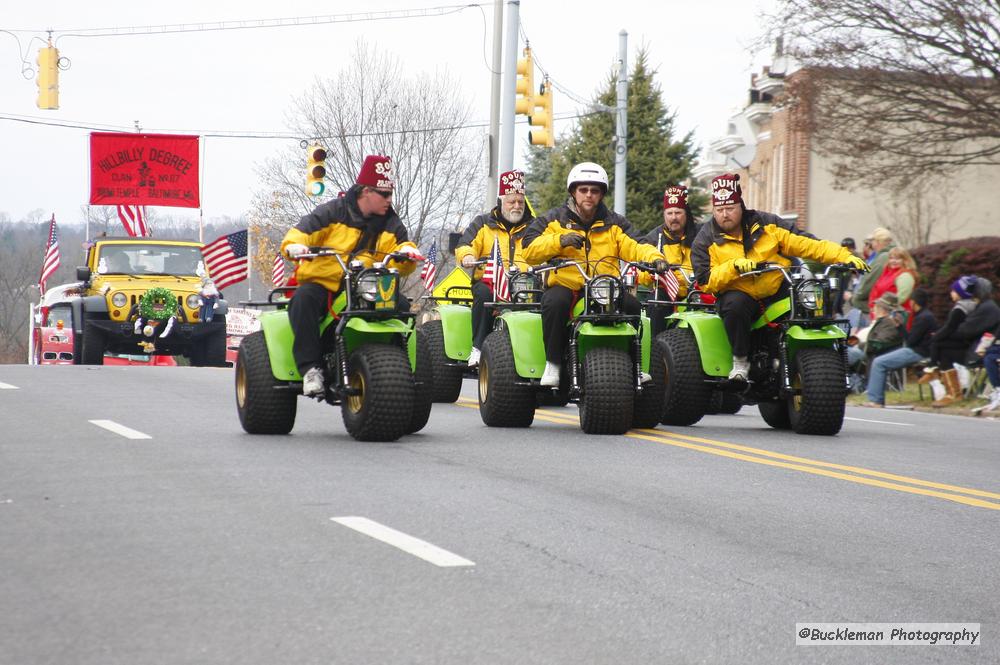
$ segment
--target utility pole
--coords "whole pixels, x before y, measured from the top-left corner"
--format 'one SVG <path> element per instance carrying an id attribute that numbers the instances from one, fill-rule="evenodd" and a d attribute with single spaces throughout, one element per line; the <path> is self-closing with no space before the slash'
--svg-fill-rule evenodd
<path id="1" fill-rule="evenodd" d="M 513 169 L 513 161 L 515 126 L 515 112 L 517 52 L 519 23 L 519 10 L 520 0 L 508 0 L 507 36 L 505 48 L 504 89 L 501 121 L 503 125 L 502 139 L 499 166 L 499 171 L 507 171 Z"/>
<path id="2" fill-rule="evenodd" d="M 616 124 L 614 212 L 623 216 L 626 214 L 627 145 L 627 33 L 624 29 L 619 32 L 619 68 L 617 86 Z"/>
<path id="3" fill-rule="evenodd" d="M 502 70 L 503 0 L 494 0 L 493 33 L 493 54 L 491 78 L 491 105 L 490 128 L 488 152 L 488 175 L 485 201 L 487 210 L 493 207 L 498 189 L 500 130 L 500 113 Z"/>

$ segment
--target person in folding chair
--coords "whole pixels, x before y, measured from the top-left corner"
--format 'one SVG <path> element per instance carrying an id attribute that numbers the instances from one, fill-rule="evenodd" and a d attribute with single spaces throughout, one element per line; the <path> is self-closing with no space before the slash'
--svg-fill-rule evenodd
<path id="1" fill-rule="evenodd" d="M 891 373 L 925 361 L 930 356 L 930 341 L 939 324 L 927 305 L 930 297 L 926 290 L 919 288 L 913 291 L 910 297 L 914 312 L 909 329 L 901 319 L 897 323 L 904 341 L 904 345 L 895 349 L 874 357 L 869 364 L 865 406 L 879 408 L 884 407 L 887 381 Z M 884 294 L 881 299 L 893 294 Z"/>

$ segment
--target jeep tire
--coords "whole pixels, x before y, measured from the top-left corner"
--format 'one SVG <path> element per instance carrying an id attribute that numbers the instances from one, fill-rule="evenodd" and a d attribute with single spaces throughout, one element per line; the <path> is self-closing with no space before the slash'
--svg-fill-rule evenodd
<path id="1" fill-rule="evenodd" d="M 685 328 L 673 328 L 662 333 L 653 340 L 654 347 L 659 347 L 665 373 L 663 410 L 660 421 L 665 424 L 686 426 L 697 423 L 708 412 L 711 396 L 711 387 L 703 370 L 698 346 L 692 330 Z"/>
<path id="2" fill-rule="evenodd" d="M 395 441 L 410 430 L 415 398 L 415 389 L 411 367 L 407 353 L 402 347 L 391 344 L 365 344 L 353 351 L 348 358 L 348 370 L 349 388 L 356 393 L 345 395 L 342 404 L 342 413 L 345 427 L 350 435 L 359 441 Z"/>
<path id="3" fill-rule="evenodd" d="M 844 418 L 847 392 L 844 366 L 841 356 L 834 348 L 803 348 L 796 354 L 792 385 L 802 391 L 788 400 L 788 410 L 791 427 L 796 433 L 815 435 L 835 435 L 841 430 Z"/>
<path id="4" fill-rule="evenodd" d="M 430 387 L 434 402 L 447 403 L 453 403 L 458 399 L 462 385 L 464 372 L 462 368 L 451 363 L 457 362 L 446 355 L 442 320 L 432 320 L 425 323 L 419 330 L 418 343 L 420 337 L 426 337 L 429 350 L 433 360 L 432 367 L 432 379 Z"/>
<path id="5" fill-rule="evenodd" d="M 421 328 L 411 334 L 416 334 L 416 343 L 415 368 L 413 372 L 414 388 L 414 403 L 407 433 L 414 433 L 424 428 L 429 419 L 433 403 L 433 358 L 428 338 L 423 332 Z"/>

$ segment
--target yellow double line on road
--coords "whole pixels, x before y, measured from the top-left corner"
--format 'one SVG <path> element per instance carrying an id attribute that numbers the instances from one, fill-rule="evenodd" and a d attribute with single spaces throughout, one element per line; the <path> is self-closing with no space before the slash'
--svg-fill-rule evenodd
<path id="1" fill-rule="evenodd" d="M 752 463 L 782 468 L 897 491 L 937 498 L 977 507 L 1000 511 L 1000 493 L 991 492 L 930 481 L 853 466 L 815 460 L 716 440 L 684 435 L 657 429 L 639 429 L 625 433 L 626 437 L 654 442 Z M 534 418 L 556 423 L 578 425 L 579 421 L 577 413 L 561 412 L 545 409 L 537 409 Z M 478 402 L 461 397 L 456 405 L 471 408 L 478 408 Z"/>

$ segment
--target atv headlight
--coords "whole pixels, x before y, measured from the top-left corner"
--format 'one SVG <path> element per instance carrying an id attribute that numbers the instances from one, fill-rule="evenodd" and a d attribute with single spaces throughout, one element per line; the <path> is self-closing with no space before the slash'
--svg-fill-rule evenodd
<path id="1" fill-rule="evenodd" d="M 516 296 L 517 302 L 528 303 L 532 303 L 536 302 L 537 294 L 531 292 L 536 288 L 536 277 L 534 273 L 524 272 L 518 272 L 514 276 L 511 282 L 511 297 L 513 301 Z"/>
<path id="2" fill-rule="evenodd" d="M 358 279 L 356 288 L 358 296 L 364 300 L 370 302 L 374 302 L 377 298 L 377 291 L 379 280 L 377 273 L 372 272 L 363 275 Z"/>
<path id="3" fill-rule="evenodd" d="M 192 310 L 200 308 L 200 298 L 198 294 L 191 294 L 186 297 L 185 302 L 187 308 Z"/>
<path id="4" fill-rule="evenodd" d="M 111 298 L 112 305 L 120 308 L 125 306 L 128 301 L 127 297 L 124 293 L 120 292 L 115 292 Z"/>
<path id="5" fill-rule="evenodd" d="M 801 308 L 815 317 L 823 316 L 824 300 L 823 290 L 821 286 L 815 283 L 803 284 L 799 289 L 799 294 L 798 303 Z"/>
<path id="6" fill-rule="evenodd" d="M 605 277 L 597 277 L 591 282 L 590 289 L 590 298 L 602 306 L 607 306 L 617 300 L 620 288 L 618 280 L 612 277 L 607 276 Z"/>

